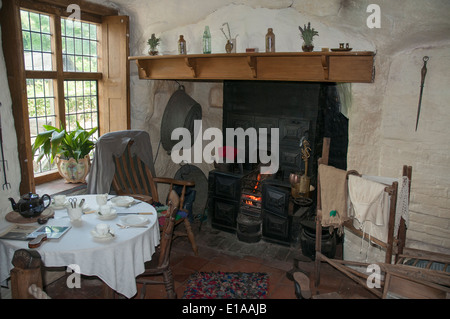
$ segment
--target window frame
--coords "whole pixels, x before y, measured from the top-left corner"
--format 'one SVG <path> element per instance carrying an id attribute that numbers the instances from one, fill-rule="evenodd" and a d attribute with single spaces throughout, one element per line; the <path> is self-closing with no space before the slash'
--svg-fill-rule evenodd
<path id="1" fill-rule="evenodd" d="M 102 110 L 101 93 L 104 79 L 101 60 L 104 56 L 101 26 L 105 17 L 114 16 L 119 16 L 118 10 L 112 8 L 82 0 L 74 1 L 79 5 L 81 12 L 81 21 L 99 24 L 97 38 L 100 44 L 98 53 L 99 59 L 97 72 L 64 72 L 63 67 L 61 27 L 61 19 L 69 17 L 72 12 L 67 12 L 67 6 L 72 2 L 64 0 L 5 0 L 0 11 L 0 19 L 2 23 L 2 36 L 3 50 L 7 67 L 8 80 L 13 106 L 13 114 L 15 122 L 18 145 L 19 161 L 22 178 L 19 190 L 21 194 L 29 192 L 35 192 L 35 185 L 52 180 L 61 178 L 58 172 L 45 173 L 35 177 L 33 171 L 33 155 L 31 151 L 31 145 L 26 88 L 26 79 L 51 79 L 56 80 L 55 101 L 55 112 L 61 123 L 65 123 L 64 80 L 96 80 L 98 84 L 98 107 L 99 117 L 101 112 L 106 113 L 110 110 Z M 53 21 L 52 25 L 52 50 L 55 50 L 53 55 L 56 68 L 52 71 L 39 71 L 25 70 L 20 12 L 21 9 L 28 10 L 50 15 Z M 99 119 L 99 131 L 101 123 Z"/>
<path id="2" fill-rule="evenodd" d="M 64 71 L 62 43 L 63 40 L 61 26 L 61 22 L 66 17 L 50 13 L 36 10 L 21 6 L 19 10 L 25 10 L 42 14 L 49 15 L 50 19 L 50 29 L 52 46 L 52 59 L 53 71 L 33 70 L 25 70 L 25 80 L 32 79 L 50 79 L 54 81 L 55 110 L 56 120 L 55 126 L 60 128 L 60 123 L 66 124 L 66 110 L 64 88 L 65 81 L 97 81 L 98 86 L 104 76 L 101 69 L 101 64 L 97 63 L 97 72 L 86 72 Z M 60 178 L 59 173 L 53 170 L 34 175 L 35 184 L 39 184 Z M 101 23 L 83 20 L 80 21 L 97 24 L 97 33 L 96 38 L 99 45 L 98 52 L 101 52 Z M 99 94 L 97 89 L 97 99 Z M 97 104 L 99 109 L 100 104 Z"/>
<path id="3" fill-rule="evenodd" d="M 60 123 L 66 124 L 64 87 L 64 82 L 67 80 L 79 81 L 88 80 L 96 80 L 99 84 L 102 79 L 103 74 L 99 63 L 97 72 L 72 72 L 64 71 L 63 58 L 61 21 L 66 16 L 41 10 L 31 9 L 21 4 L 20 9 L 28 10 L 36 13 L 47 14 L 50 16 L 50 27 L 52 35 L 51 39 L 52 45 L 52 55 L 53 71 L 31 70 L 25 70 L 25 79 L 51 79 L 55 81 L 55 107 L 56 121 L 55 126 L 60 128 Z M 34 175 L 35 184 L 39 184 L 60 178 L 59 172 L 53 170 Z M 101 23 L 90 21 L 83 19 L 80 21 L 94 23 L 97 25 L 97 40 L 101 51 Z"/>

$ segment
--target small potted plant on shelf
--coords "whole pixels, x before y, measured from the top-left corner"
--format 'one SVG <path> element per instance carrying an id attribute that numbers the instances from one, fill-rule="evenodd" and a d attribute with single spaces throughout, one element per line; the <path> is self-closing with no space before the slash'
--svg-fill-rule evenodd
<path id="1" fill-rule="evenodd" d="M 76 125 L 76 130 L 68 133 L 63 127 L 62 129 L 49 125 L 43 125 L 45 131 L 38 134 L 32 146 L 32 151 L 34 155 L 39 149 L 39 154 L 35 162 L 41 161 L 43 157 L 49 158 L 51 163 L 56 162 L 59 173 L 68 183 L 84 183 L 91 166 L 89 154 L 94 148 L 96 144 L 89 138 L 99 129 L 96 127 L 88 131 L 82 128 L 77 120 Z"/>
<path id="2" fill-rule="evenodd" d="M 319 35 L 319 33 L 310 26 L 310 22 L 308 22 L 308 26 L 304 25 L 304 26 L 303 30 L 299 25 L 299 31 L 300 29 L 302 40 L 303 38 L 302 50 L 305 52 L 312 52 L 314 47 L 313 42 L 313 37 Z"/>
<path id="3" fill-rule="evenodd" d="M 147 52 L 151 55 L 154 56 L 158 54 L 157 48 L 160 42 L 160 38 L 157 38 L 154 33 L 153 33 L 149 39 L 148 38 L 148 42 L 147 42 L 150 47 L 150 50 Z"/>

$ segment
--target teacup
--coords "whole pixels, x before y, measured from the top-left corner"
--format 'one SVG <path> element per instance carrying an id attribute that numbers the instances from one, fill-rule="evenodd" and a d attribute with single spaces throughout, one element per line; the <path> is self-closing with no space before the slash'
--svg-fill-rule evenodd
<path id="1" fill-rule="evenodd" d="M 96 201 L 99 206 L 105 205 L 107 203 L 107 199 L 108 195 L 107 193 L 103 194 L 100 194 L 96 195 Z"/>
<path id="2" fill-rule="evenodd" d="M 66 195 L 55 195 L 54 197 L 53 195 L 53 200 L 55 205 L 58 206 L 63 206 L 66 202 Z"/>
<path id="3" fill-rule="evenodd" d="M 109 233 L 110 229 L 109 230 L 109 225 L 108 225 L 104 223 L 100 223 L 95 226 L 95 232 L 100 236 L 105 236 Z"/>
<path id="4" fill-rule="evenodd" d="M 82 214 L 83 216 L 82 208 L 80 207 L 74 207 L 76 208 L 69 207 L 68 210 L 68 214 L 71 222 L 72 222 L 76 221 L 81 220 Z"/>
<path id="5" fill-rule="evenodd" d="M 100 207 L 99 211 L 101 215 L 106 216 L 112 214 L 113 212 L 111 208 L 111 206 L 107 205 L 104 205 L 100 206 Z"/>

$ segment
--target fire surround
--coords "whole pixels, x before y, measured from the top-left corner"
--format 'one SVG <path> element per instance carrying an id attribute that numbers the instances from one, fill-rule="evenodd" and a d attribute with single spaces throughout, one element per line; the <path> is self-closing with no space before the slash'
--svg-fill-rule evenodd
<path id="1" fill-rule="evenodd" d="M 315 193 L 311 193 L 312 207 L 302 207 L 292 199 L 290 192 L 289 174 L 293 172 L 302 172 L 305 168 L 304 163 L 301 159 L 300 141 L 304 138 L 309 139 L 311 146 L 311 154 L 308 167 L 308 175 L 311 179 L 311 185 L 315 186 L 317 177 L 317 158 L 321 155 L 316 153 L 322 149 L 321 144 L 323 136 L 332 137 L 332 141 L 342 141 L 337 145 L 331 145 L 335 150 L 331 156 L 337 167 L 345 169 L 347 148 L 347 120 L 339 112 L 339 105 L 336 85 L 323 83 L 266 81 L 224 81 L 223 132 L 227 128 L 280 128 L 279 147 L 280 153 L 278 173 L 260 180 L 258 193 L 252 192 L 258 180 L 254 175 L 260 163 L 245 162 L 241 165 L 223 164 L 209 174 L 208 212 L 212 227 L 230 232 L 236 233 L 239 240 L 249 242 L 256 242 L 262 240 L 288 245 L 299 240 L 299 220 L 314 209 Z M 337 153 L 340 158 L 334 158 Z M 224 140 L 227 146 L 226 135 Z M 302 214 L 297 214 L 301 210 Z"/>

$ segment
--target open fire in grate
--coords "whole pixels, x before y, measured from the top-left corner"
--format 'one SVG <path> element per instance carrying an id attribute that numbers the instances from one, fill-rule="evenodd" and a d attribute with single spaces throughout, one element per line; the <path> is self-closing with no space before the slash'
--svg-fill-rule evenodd
<path id="1" fill-rule="evenodd" d="M 262 212 L 262 193 L 261 189 L 262 181 L 271 175 L 260 175 L 258 170 L 249 174 L 242 179 L 241 192 L 241 200 L 239 212 L 237 218 L 237 235 L 239 240 L 250 243 L 260 241 L 262 234 Z"/>
<path id="2" fill-rule="evenodd" d="M 248 175 L 242 180 L 241 199 L 241 207 L 240 212 L 252 216 L 259 217 L 261 213 L 262 194 L 261 189 L 261 185 L 263 180 L 271 175 L 263 175 L 259 174 L 258 170 L 253 172 Z"/>

